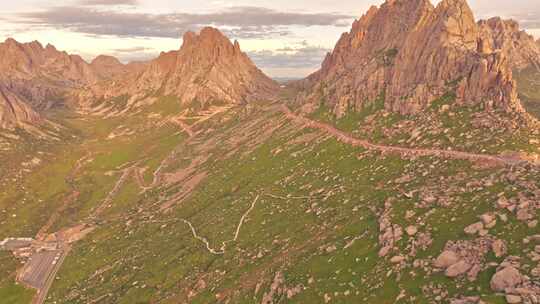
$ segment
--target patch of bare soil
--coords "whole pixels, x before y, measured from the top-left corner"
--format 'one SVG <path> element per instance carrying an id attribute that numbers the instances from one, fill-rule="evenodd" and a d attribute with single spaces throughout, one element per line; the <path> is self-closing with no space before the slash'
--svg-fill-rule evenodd
<path id="1" fill-rule="evenodd" d="M 87 235 L 92 232 L 96 227 L 84 224 L 80 224 L 75 226 L 63 229 L 55 233 L 49 235 L 43 240 L 46 242 L 59 242 L 69 244 L 74 243 L 82 239 Z"/>
<path id="2" fill-rule="evenodd" d="M 291 146 L 305 144 L 313 142 L 321 138 L 327 137 L 325 135 L 320 133 L 321 132 L 313 132 L 311 133 L 305 134 L 297 137 L 293 139 L 287 143 L 287 146 Z"/>
<path id="3" fill-rule="evenodd" d="M 179 183 L 183 181 L 188 177 L 194 174 L 199 166 L 203 165 L 209 158 L 209 155 L 200 155 L 191 161 L 190 165 L 187 167 L 179 170 L 173 173 L 168 173 L 164 175 L 164 179 L 166 184 L 174 184 Z"/>
<path id="4" fill-rule="evenodd" d="M 207 172 L 201 172 L 192 176 L 184 181 L 181 186 L 182 188 L 179 193 L 175 195 L 160 206 L 160 211 L 165 212 L 170 211 L 173 206 L 178 204 L 182 202 L 190 196 L 195 189 L 207 176 Z"/>

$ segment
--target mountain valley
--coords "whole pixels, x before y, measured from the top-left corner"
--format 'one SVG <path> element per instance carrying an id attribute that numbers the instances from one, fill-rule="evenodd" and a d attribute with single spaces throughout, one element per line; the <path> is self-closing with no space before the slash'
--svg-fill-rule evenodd
<path id="1" fill-rule="evenodd" d="M 180 50 L 163 53 L 151 61 L 124 64 L 114 57 L 101 56 L 90 62 L 36 42 L 25 44 L 10 39 L 0 45 L 0 190 L 0 288 L 0 303 L 446 303 L 459 304 L 540 303 L 540 78 L 540 44 L 514 21 L 497 18 L 477 21 L 465 0 L 444 0 L 434 7 L 428 0 L 388 0 L 379 7 L 372 7 L 343 34 L 318 71 L 306 78 L 279 84 L 263 73 L 240 47 L 212 26 L 184 34 Z"/>

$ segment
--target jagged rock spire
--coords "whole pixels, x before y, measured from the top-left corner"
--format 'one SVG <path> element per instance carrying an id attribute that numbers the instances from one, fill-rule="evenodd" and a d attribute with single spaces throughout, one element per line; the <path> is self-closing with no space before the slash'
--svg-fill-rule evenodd
<path id="1" fill-rule="evenodd" d="M 301 84 L 306 90 L 299 98 L 310 103 L 325 99 L 333 106 L 336 114 L 341 115 L 351 107 L 359 109 L 365 103 L 375 99 L 384 92 L 387 108 L 404 114 L 415 113 L 427 107 L 432 101 L 446 93 L 453 92 L 457 97 L 457 102 L 465 104 L 485 103 L 512 111 L 522 111 L 517 98 L 516 88 L 506 54 L 498 54 L 497 50 L 490 48 L 493 44 L 476 23 L 472 11 L 465 0 L 443 0 L 435 7 L 427 0 L 388 0 L 378 8 L 372 7 L 364 16 L 354 23 L 350 32 L 343 35 L 332 53 L 327 56 L 320 70 L 311 76 Z"/>
<path id="2" fill-rule="evenodd" d="M 125 94 L 132 96 L 144 95 L 144 92 L 159 92 L 159 94 L 177 96 L 181 103 L 190 103 L 195 101 L 203 106 L 216 102 L 234 104 L 245 103 L 254 100 L 259 100 L 271 98 L 277 90 L 277 84 L 259 70 L 247 55 L 241 51 L 240 45 L 237 41 L 233 43 L 220 31 L 211 27 L 205 27 L 199 33 L 187 32 L 183 35 L 183 42 L 181 48 L 177 51 L 162 53 L 157 59 L 153 60 L 143 72 L 132 75 L 120 84 L 112 87 L 95 89 L 92 96 L 101 95 L 111 96 Z"/>

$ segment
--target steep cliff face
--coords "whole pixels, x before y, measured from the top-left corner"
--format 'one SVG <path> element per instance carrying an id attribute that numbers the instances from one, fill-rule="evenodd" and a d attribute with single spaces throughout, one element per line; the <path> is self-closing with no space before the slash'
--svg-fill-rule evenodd
<path id="1" fill-rule="evenodd" d="M 197 102 L 201 105 L 217 102 L 221 103 L 238 104 L 261 99 L 271 98 L 278 88 L 277 84 L 256 67 L 246 54 L 241 51 L 238 42 L 233 43 L 215 28 L 206 27 L 198 34 L 191 32 L 186 33 L 183 38 L 183 44 L 180 50 L 163 53 L 157 58 L 149 63 L 142 72 L 131 73 L 122 79 L 109 85 L 103 85 L 93 86 L 90 91 L 84 92 L 78 96 L 83 104 L 89 104 L 91 100 L 106 98 L 122 95 L 127 95 L 139 98 L 149 94 L 167 96 L 177 96 L 181 103 Z"/>
<path id="2" fill-rule="evenodd" d="M 7 39 L 4 43 L 0 43 L 0 81 L 12 92 L 22 97 L 33 107 L 40 110 L 48 109 L 56 104 L 66 89 L 81 87 L 87 84 L 97 82 L 99 78 L 89 65 L 78 55 L 70 55 L 65 52 L 61 52 L 51 45 L 44 47 L 38 42 L 20 43 L 12 39 Z"/>
<path id="3" fill-rule="evenodd" d="M 359 20 L 354 22 L 352 30 L 342 36 L 333 52 L 327 56 L 320 70 L 301 83 L 304 91 L 299 98 L 305 101 L 315 103 L 322 101 L 334 107 L 334 112 L 340 117 L 348 108 L 359 109 L 366 103 L 375 100 L 379 95 L 384 94 L 387 108 L 404 114 L 417 113 L 429 105 L 432 101 L 449 92 L 454 93 L 458 102 L 464 104 L 480 104 L 503 108 L 509 111 L 522 111 L 506 53 L 486 47 L 487 33 L 475 21 L 472 11 L 464 0 L 444 0 L 435 7 L 427 0 L 388 0 L 379 8 L 373 7 Z"/>
<path id="4" fill-rule="evenodd" d="M 181 101 L 186 102 L 197 100 L 202 103 L 217 101 L 229 103 L 241 103 L 263 98 L 269 98 L 274 91 L 276 84 L 259 70 L 253 63 L 246 54 L 242 52 L 238 42 L 233 43 L 215 28 L 204 28 L 198 35 L 190 31 L 184 35 L 182 48 L 175 55 L 175 64 L 171 65 L 169 70 L 164 69 L 169 76 L 164 85 L 164 94 L 180 96 Z"/>
<path id="5" fill-rule="evenodd" d="M 91 68 L 79 55 L 70 55 L 65 52 L 58 51 L 54 46 L 48 45 L 44 48 L 40 43 L 36 41 L 29 43 L 19 43 L 11 38 L 0 44 L 0 74 L 3 78 L 20 79 L 27 79 L 39 77 L 39 76 L 51 78 L 51 80 L 62 81 L 65 83 L 80 84 L 92 83 L 98 80 Z"/>
<path id="6" fill-rule="evenodd" d="M 540 69 L 540 44 L 534 40 L 534 37 L 521 30 L 517 22 L 512 20 L 502 20 L 499 16 L 488 20 L 484 20 L 477 22 L 481 33 L 481 37 L 485 37 L 484 46 L 489 53 L 495 50 L 501 50 L 508 59 L 512 69 L 521 70 L 530 66 Z"/>
<path id="7" fill-rule="evenodd" d="M 23 126 L 26 124 L 35 124 L 40 122 L 41 118 L 21 97 L 7 89 L 6 87 L 0 84 L 0 129 L 12 129 Z"/>

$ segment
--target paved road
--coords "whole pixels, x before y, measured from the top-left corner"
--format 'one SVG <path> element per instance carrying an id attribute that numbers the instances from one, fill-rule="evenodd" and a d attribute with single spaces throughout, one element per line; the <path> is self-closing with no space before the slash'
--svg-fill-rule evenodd
<path id="1" fill-rule="evenodd" d="M 61 250 L 54 250 L 52 251 L 44 251 L 33 254 L 30 259 L 26 264 L 20 276 L 20 280 L 27 285 L 39 290 L 41 290 L 44 286 L 49 277 L 50 274 L 55 267 L 58 262 L 58 258 L 62 255 L 63 251 Z"/>
<path id="2" fill-rule="evenodd" d="M 68 254 L 70 250 L 70 246 L 66 246 L 64 249 L 60 250 L 57 261 L 52 267 L 47 277 L 43 283 L 41 288 L 38 291 L 37 295 L 33 298 L 32 304 L 42 304 L 44 303 L 50 288 L 52 285 L 56 277 L 56 275 Z"/>
<path id="3" fill-rule="evenodd" d="M 31 245 L 32 241 L 30 240 L 14 239 L 10 239 L 12 240 L 7 240 L 0 249 L 5 250 L 12 251 L 23 248 L 28 247 Z"/>

